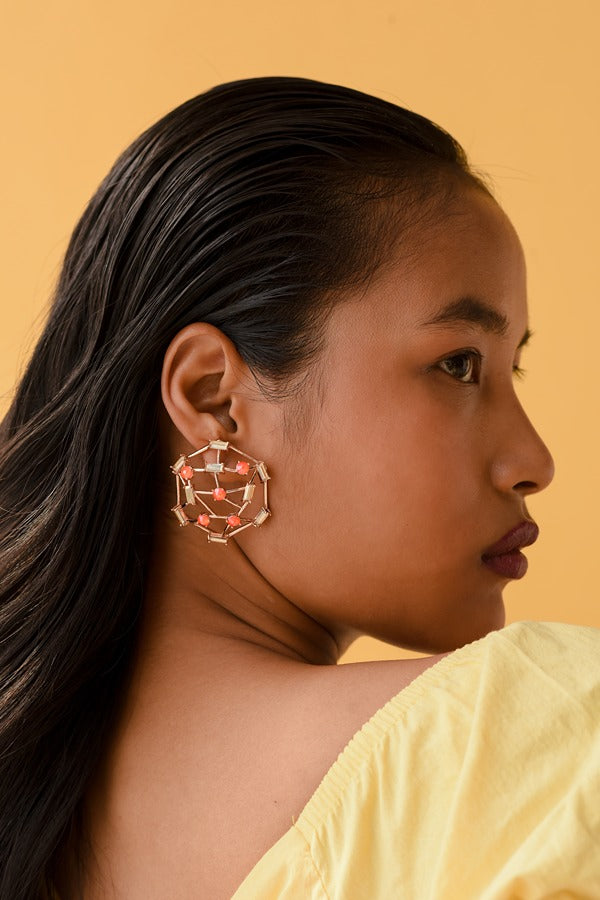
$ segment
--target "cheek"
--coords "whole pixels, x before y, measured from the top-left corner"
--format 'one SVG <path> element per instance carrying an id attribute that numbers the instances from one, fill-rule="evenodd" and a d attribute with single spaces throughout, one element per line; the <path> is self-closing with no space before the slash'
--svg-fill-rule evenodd
<path id="1" fill-rule="evenodd" d="M 422 583 L 423 571 L 444 580 L 458 575 L 458 568 L 476 552 L 478 531 L 482 523 L 481 439 L 466 412 L 411 383 L 405 403 L 398 397 L 368 389 L 348 393 L 324 409 L 317 428 L 295 454 L 275 471 L 269 495 L 274 517 L 268 522 L 269 540 L 255 541 L 258 565 L 288 597 L 317 592 L 329 598 L 339 591 L 345 596 L 392 590 L 402 583 L 413 592 Z"/>
<path id="2" fill-rule="evenodd" d="M 480 447 L 461 419 L 431 400 L 418 402 L 403 407 L 379 405 L 369 408 L 370 416 L 356 404 L 346 409 L 343 432 L 341 421 L 322 432 L 307 453 L 303 478 L 286 497 L 286 504 L 302 512 L 297 526 L 305 533 L 304 541 L 307 545 L 332 531 L 344 536 L 351 547 L 360 542 L 361 551 L 380 557 L 401 547 L 407 559 L 435 544 L 455 552 L 457 542 L 464 539 L 467 521 L 472 530 L 474 513 L 481 501 L 481 483 L 478 477 Z"/>
<path id="3" fill-rule="evenodd" d="M 466 446 L 449 431 L 442 433 L 433 429 L 425 430 L 421 427 L 407 428 L 398 436 L 396 452 L 386 456 L 385 476 L 379 479 L 385 499 L 378 507 L 381 530 L 386 533 L 388 548 L 390 543 L 403 548 L 402 555 L 407 563 L 415 563 L 421 570 L 425 559 L 434 559 L 442 564 L 445 558 L 455 557 L 468 543 L 469 531 L 476 527 L 481 494 L 479 482 L 475 479 L 477 469 L 472 446 Z"/>
<path id="4" fill-rule="evenodd" d="M 482 482 L 476 476 L 479 448 L 465 437 L 464 428 L 456 426 L 456 417 L 443 419 L 435 409 L 421 406 L 417 414 L 392 417 L 386 428 L 368 432 L 357 428 L 354 437 L 341 439 L 335 431 L 316 434 L 294 465 L 275 473 L 270 494 L 273 516 L 262 533 L 255 534 L 249 555 L 274 586 L 311 615 L 324 622 L 331 613 L 370 631 L 378 617 L 397 622 L 400 608 L 407 614 L 411 603 L 421 616 L 429 609 L 435 617 L 457 598 L 473 594 L 471 580 L 477 577 L 478 538 L 482 523 Z"/>

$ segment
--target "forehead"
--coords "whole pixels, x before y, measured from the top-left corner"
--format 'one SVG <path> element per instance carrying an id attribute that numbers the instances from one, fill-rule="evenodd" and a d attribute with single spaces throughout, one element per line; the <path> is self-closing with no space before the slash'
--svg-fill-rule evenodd
<path id="1" fill-rule="evenodd" d="M 406 328 L 419 326 L 435 317 L 448 305 L 458 303 L 465 297 L 477 298 L 517 325 L 527 320 L 526 267 L 522 246 L 513 225 L 494 199 L 479 190 L 471 189 L 463 193 L 427 227 L 419 228 L 405 244 L 401 239 L 396 249 L 371 282 L 363 297 L 372 314 L 388 325 L 390 317 Z"/>

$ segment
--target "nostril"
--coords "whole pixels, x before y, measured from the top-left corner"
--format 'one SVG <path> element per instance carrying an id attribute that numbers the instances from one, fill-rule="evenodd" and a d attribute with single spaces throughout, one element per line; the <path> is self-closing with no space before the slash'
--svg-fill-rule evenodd
<path id="1" fill-rule="evenodd" d="M 514 485 L 514 489 L 520 489 L 524 488 L 529 489 L 538 489 L 539 485 L 535 482 L 531 481 L 521 481 Z"/>

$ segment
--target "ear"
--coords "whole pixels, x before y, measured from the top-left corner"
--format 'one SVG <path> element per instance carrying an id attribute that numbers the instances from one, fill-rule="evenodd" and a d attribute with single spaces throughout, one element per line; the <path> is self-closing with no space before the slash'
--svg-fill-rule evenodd
<path id="1" fill-rule="evenodd" d="M 178 431 L 195 449 L 210 439 L 232 440 L 235 434 L 243 442 L 249 430 L 248 416 L 251 403 L 251 389 L 255 382 L 249 369 L 240 356 L 231 340 L 213 325 L 203 322 L 194 322 L 180 330 L 171 341 L 164 357 L 161 378 L 161 395 L 167 413 Z"/>

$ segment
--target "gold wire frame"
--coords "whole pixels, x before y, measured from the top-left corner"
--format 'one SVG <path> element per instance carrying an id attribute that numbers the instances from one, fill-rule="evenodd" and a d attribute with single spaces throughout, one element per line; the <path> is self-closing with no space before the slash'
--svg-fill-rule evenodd
<path id="1" fill-rule="evenodd" d="M 188 455 L 181 455 L 170 468 L 175 475 L 177 491 L 177 504 L 171 508 L 178 520 L 181 527 L 192 524 L 204 531 L 209 542 L 227 544 L 229 537 L 238 533 L 251 526 L 260 527 L 272 513 L 268 507 L 267 482 L 270 478 L 265 463 L 239 450 L 228 441 L 210 440 L 205 446 Z M 213 496 L 213 491 L 217 488 L 222 488 L 218 478 L 219 473 L 229 472 L 249 479 L 242 487 L 226 488 L 226 496 L 216 502 L 229 504 L 236 509 L 235 513 L 240 519 L 240 525 L 231 525 L 227 522 L 228 514 L 219 515 L 204 501 L 203 496 Z M 193 475 L 188 478 L 181 476 L 181 470 L 186 466 L 190 466 L 194 473 L 205 473 L 213 476 L 216 485 L 209 490 L 196 490 L 192 484 Z M 221 453 L 229 449 L 252 463 L 246 476 L 242 475 L 234 468 L 229 467 L 221 460 Z M 213 531 L 210 527 L 201 524 L 198 519 L 190 518 L 184 508 L 189 505 L 202 506 L 202 515 L 208 515 L 210 520 L 225 520 L 222 532 Z M 253 518 L 242 515 L 252 501 L 257 486 L 256 477 L 263 485 L 263 504 Z M 212 463 L 205 462 L 204 467 L 195 467 L 188 461 L 213 448 L 217 451 L 216 461 Z M 241 504 L 229 499 L 230 495 L 243 492 Z"/>

